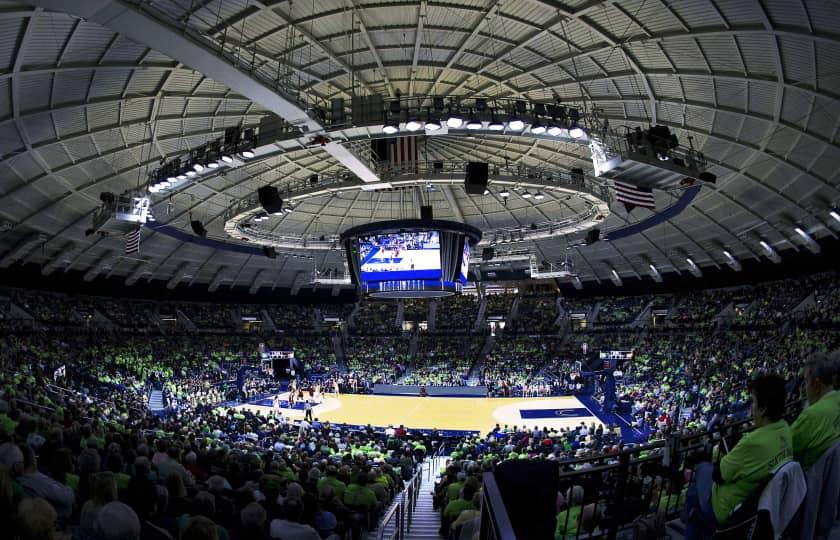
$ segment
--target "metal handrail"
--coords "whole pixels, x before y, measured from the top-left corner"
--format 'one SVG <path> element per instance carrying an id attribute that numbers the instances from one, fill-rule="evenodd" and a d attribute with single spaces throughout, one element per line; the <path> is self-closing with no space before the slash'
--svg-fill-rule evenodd
<path id="1" fill-rule="evenodd" d="M 480 540 L 516 540 L 516 535 L 513 528 L 493 472 L 485 472 L 483 476 L 483 490 L 480 526 Z"/>
<path id="2" fill-rule="evenodd" d="M 412 477 L 401 493 L 397 495 L 398 499 L 386 513 L 380 521 L 376 538 L 379 540 L 385 540 L 385 531 L 391 522 L 395 522 L 394 530 L 387 540 L 404 540 L 406 532 L 410 529 L 414 512 L 416 508 L 419 493 L 425 468 L 425 463 Z"/>

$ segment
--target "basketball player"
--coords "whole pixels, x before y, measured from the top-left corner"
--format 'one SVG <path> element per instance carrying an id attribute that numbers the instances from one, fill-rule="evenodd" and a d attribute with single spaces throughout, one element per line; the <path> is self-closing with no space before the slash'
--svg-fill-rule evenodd
<path id="1" fill-rule="evenodd" d="M 274 394 L 276 395 L 273 397 L 272 408 L 272 413 L 275 418 L 280 414 L 280 399 L 279 395 Z"/>
<path id="2" fill-rule="evenodd" d="M 333 386 L 334 394 L 337 396 L 341 395 L 340 394 L 340 390 L 339 383 L 337 379 L 334 379 L 333 382 Z"/>

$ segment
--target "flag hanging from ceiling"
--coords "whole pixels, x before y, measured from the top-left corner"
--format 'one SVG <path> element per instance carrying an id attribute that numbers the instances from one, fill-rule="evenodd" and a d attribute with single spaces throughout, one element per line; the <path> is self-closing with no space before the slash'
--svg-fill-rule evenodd
<path id="1" fill-rule="evenodd" d="M 406 167 L 410 167 L 418 162 L 418 138 L 413 136 L 402 136 L 391 139 L 388 149 L 388 161 L 390 165 Z"/>
<path id="2" fill-rule="evenodd" d="M 654 210 L 656 207 L 654 196 L 651 189 L 637 186 L 616 180 L 614 183 L 617 201 L 622 202 L 627 210 L 629 212 L 638 207 L 648 208 Z"/>
<path id="3" fill-rule="evenodd" d="M 130 255 L 135 253 L 139 253 L 140 249 L 140 245 L 141 227 L 137 227 L 134 231 L 130 232 L 126 235 L 126 239 L 125 254 Z"/>

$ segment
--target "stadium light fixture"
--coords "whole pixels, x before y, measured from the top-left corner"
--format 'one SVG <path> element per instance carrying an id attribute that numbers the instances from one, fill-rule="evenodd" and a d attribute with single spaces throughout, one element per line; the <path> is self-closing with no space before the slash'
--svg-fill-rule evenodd
<path id="1" fill-rule="evenodd" d="M 391 135 L 399 132 L 399 126 L 395 121 L 391 121 L 383 125 L 383 132 L 386 134 Z"/>
<path id="2" fill-rule="evenodd" d="M 522 131 L 525 126 L 525 122 L 521 118 L 517 116 L 513 116 L 508 123 L 508 128 L 513 131 Z"/>
<path id="3" fill-rule="evenodd" d="M 507 199 L 510 195 L 510 193 L 507 189 L 503 189 L 503 190 L 499 192 L 500 197 Z"/>
<path id="4" fill-rule="evenodd" d="M 547 127 L 543 124 L 536 118 L 531 125 L 530 132 L 536 135 L 541 135 L 546 133 Z"/>
<path id="5" fill-rule="evenodd" d="M 772 254 L 775 250 L 764 240 L 760 240 L 759 243 L 762 248 L 766 251 L 768 255 Z"/>
<path id="6" fill-rule="evenodd" d="M 176 176 L 177 180 L 182 181 L 187 179 L 187 175 L 185 174 L 180 174 Z"/>
<path id="7" fill-rule="evenodd" d="M 255 156 L 254 150 L 250 148 L 246 148 L 242 150 L 241 154 L 244 158 L 249 159 L 254 158 Z"/>
<path id="8" fill-rule="evenodd" d="M 543 192 L 539 191 L 534 195 L 534 199 L 539 200 L 541 200 L 545 198 L 545 196 Z"/>
<path id="9" fill-rule="evenodd" d="M 426 131 L 436 131 L 442 128 L 440 121 L 436 118 L 432 118 L 431 113 L 428 114 L 427 119 L 425 125 Z"/>
<path id="10" fill-rule="evenodd" d="M 530 199 L 532 196 L 532 194 L 528 191 L 527 190 L 523 192 L 521 196 L 525 199 Z"/>
<path id="11" fill-rule="evenodd" d="M 570 137 L 576 139 L 581 137 L 585 134 L 583 130 L 576 122 L 569 128 L 568 132 Z"/>
<path id="12" fill-rule="evenodd" d="M 233 157 L 232 155 L 228 153 L 223 151 L 221 154 L 221 161 L 227 164 L 229 164 L 233 163 Z"/>
<path id="13" fill-rule="evenodd" d="M 829 214 L 833 219 L 839 223 L 840 223 L 840 211 L 839 213 L 837 209 L 832 208 L 829 212 Z"/>
<path id="14" fill-rule="evenodd" d="M 555 137 L 560 136 L 563 132 L 563 128 L 556 123 L 552 121 L 547 127 L 547 131 L 548 135 Z"/>
<path id="15" fill-rule="evenodd" d="M 423 122 L 417 118 L 411 118 L 407 121 L 405 126 L 407 130 L 412 132 L 420 130 L 423 126 Z"/>
<path id="16" fill-rule="evenodd" d="M 469 130 L 478 130 L 483 127 L 483 123 L 472 114 L 465 127 Z"/>
<path id="17" fill-rule="evenodd" d="M 491 110 L 490 113 L 490 120 L 487 124 L 487 128 L 491 131 L 501 131 L 506 128 L 504 122 L 500 122 L 498 118 L 496 118 L 496 112 Z"/>
<path id="18" fill-rule="evenodd" d="M 462 127 L 465 121 L 462 115 L 456 112 L 452 112 L 450 107 L 450 111 L 446 123 L 448 127 L 453 129 L 457 129 Z"/>
<path id="19" fill-rule="evenodd" d="M 806 241 L 811 241 L 812 239 L 810 235 L 802 228 L 798 226 L 797 225 L 794 229 L 795 232 Z"/>

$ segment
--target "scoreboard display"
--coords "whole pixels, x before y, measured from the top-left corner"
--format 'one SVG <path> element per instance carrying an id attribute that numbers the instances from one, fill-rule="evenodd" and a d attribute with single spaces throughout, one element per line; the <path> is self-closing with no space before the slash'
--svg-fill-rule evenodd
<path id="1" fill-rule="evenodd" d="M 615 369 L 619 364 L 633 359 L 634 350 L 625 351 L 617 350 L 603 350 L 599 352 L 599 357 L 602 362 L 602 369 Z"/>

